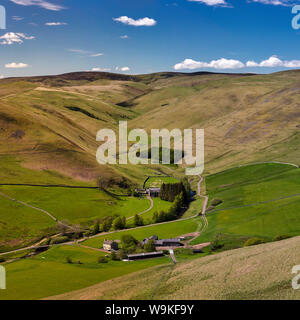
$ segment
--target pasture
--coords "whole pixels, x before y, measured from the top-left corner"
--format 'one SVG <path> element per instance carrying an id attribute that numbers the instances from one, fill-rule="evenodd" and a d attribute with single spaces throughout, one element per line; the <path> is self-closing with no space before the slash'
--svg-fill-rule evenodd
<path id="1" fill-rule="evenodd" d="M 122 276 L 136 271 L 145 269 L 156 265 L 169 263 L 170 261 L 168 257 L 140 261 L 130 262 L 110 261 L 104 264 L 98 264 L 97 258 L 106 254 L 99 251 L 83 248 L 76 246 L 58 246 L 37 256 L 6 265 L 7 277 L 7 290 L 0 290 L 0 300 L 35 300 L 87 287 L 103 281 Z M 67 258 L 71 258 L 72 264 L 66 262 Z"/>
<path id="2" fill-rule="evenodd" d="M 140 199 L 132 197 L 115 197 L 97 189 L 78 189 L 62 188 L 42 187 L 8 186 L 0 186 L 0 191 L 10 196 L 15 199 L 20 200 L 30 205 L 46 210 L 59 220 L 74 224 L 85 224 L 93 221 L 99 218 L 116 215 L 130 217 L 147 209 L 150 205 L 149 201 L 145 198 Z M 5 232 L 0 232 L 0 243 L 5 244 L 8 240 L 14 246 L 14 239 L 19 244 L 28 242 L 28 240 L 41 236 L 46 229 L 55 226 L 57 223 L 44 213 L 35 210 L 24 206 L 8 199 L 1 197 L 0 216 L 0 231 L 5 229 Z"/>
<path id="3" fill-rule="evenodd" d="M 207 231 L 192 243 L 200 243 L 208 241 L 213 241 L 217 236 L 222 238 L 231 249 L 243 245 L 246 239 L 256 237 L 271 241 L 277 236 L 285 235 L 290 236 L 300 235 L 300 222 L 299 218 L 300 202 L 300 169 L 290 166 L 278 164 L 262 164 L 232 169 L 224 172 L 207 177 L 206 182 L 207 191 L 210 196 L 210 205 L 213 199 L 218 199 L 224 201 L 213 210 L 207 212 L 207 218 L 209 223 Z"/>

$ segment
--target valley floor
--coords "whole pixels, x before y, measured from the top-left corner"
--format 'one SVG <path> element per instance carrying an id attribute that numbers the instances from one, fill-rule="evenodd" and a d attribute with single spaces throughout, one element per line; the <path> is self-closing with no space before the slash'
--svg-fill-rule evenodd
<path id="1" fill-rule="evenodd" d="M 275 299 L 291 299 L 296 300 L 300 299 L 300 290 L 292 289 L 292 281 L 296 274 L 292 274 L 293 267 L 300 264 L 300 237 L 287 240 L 228 251 L 190 261 L 183 261 L 172 267 L 170 265 L 156 266 L 150 269 L 107 281 L 88 288 L 52 297 L 46 299 L 62 300 L 92 300 L 101 299 L 124 300 L 150 299 L 156 286 L 162 278 L 163 274 L 167 271 L 166 277 L 155 291 L 154 300 L 208 300 L 212 299 L 223 300 L 233 300 L 248 299 L 252 300 Z"/>

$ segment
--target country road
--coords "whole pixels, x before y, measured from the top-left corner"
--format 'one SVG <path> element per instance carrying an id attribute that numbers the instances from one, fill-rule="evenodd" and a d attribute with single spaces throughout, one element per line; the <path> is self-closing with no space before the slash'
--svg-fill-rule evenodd
<path id="1" fill-rule="evenodd" d="M 198 196 L 205 199 L 204 200 L 202 211 L 202 215 L 201 217 L 203 222 L 203 226 L 201 231 L 199 232 L 199 236 L 204 233 L 208 226 L 208 221 L 206 215 L 207 208 L 208 204 L 209 198 L 210 197 L 201 195 L 201 183 L 202 183 L 204 179 L 201 175 L 200 177 L 200 181 L 198 183 Z"/>
<path id="2" fill-rule="evenodd" d="M 149 194 L 147 194 L 147 198 L 150 202 L 150 207 L 146 210 L 142 212 L 137 214 L 139 216 L 140 216 L 152 210 L 154 206 L 154 204 L 153 200 Z M 132 216 L 126 219 L 128 221 L 134 218 L 134 216 Z"/>

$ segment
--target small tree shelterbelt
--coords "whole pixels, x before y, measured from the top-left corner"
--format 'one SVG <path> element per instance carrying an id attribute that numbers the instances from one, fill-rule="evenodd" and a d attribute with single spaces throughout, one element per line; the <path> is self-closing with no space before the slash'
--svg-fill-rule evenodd
<path id="1" fill-rule="evenodd" d="M 176 197 L 182 193 L 183 199 L 183 203 L 187 205 L 189 203 L 190 199 L 190 185 L 187 179 L 183 179 L 180 183 L 167 184 L 163 183 L 161 187 L 160 194 L 160 198 L 165 201 L 174 202 Z"/>
<path id="2" fill-rule="evenodd" d="M 169 209 L 170 210 L 166 211 L 154 212 L 153 217 L 153 221 L 154 223 L 158 223 L 167 221 L 171 221 L 176 219 L 179 217 L 184 203 L 183 198 L 183 193 L 179 193 L 181 194 L 177 195 L 172 205 Z"/>

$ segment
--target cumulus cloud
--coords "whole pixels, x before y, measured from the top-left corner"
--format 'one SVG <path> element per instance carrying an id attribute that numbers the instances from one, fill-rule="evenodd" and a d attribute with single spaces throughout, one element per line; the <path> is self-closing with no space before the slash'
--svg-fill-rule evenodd
<path id="1" fill-rule="evenodd" d="M 12 68 L 16 69 L 21 68 L 25 68 L 29 66 L 29 65 L 24 63 L 20 63 L 12 62 L 13 63 L 9 63 L 5 65 L 5 68 Z"/>
<path id="2" fill-rule="evenodd" d="M 271 56 L 269 59 L 261 61 L 262 62 L 258 63 L 254 61 L 248 61 L 246 64 L 247 67 L 278 67 L 295 68 L 299 68 L 300 66 L 300 60 L 289 60 L 291 61 L 286 60 L 284 61 L 280 59 L 276 56 Z"/>
<path id="3" fill-rule="evenodd" d="M 12 2 L 19 5 L 28 6 L 38 6 L 48 10 L 55 11 L 60 11 L 60 10 L 64 9 L 64 7 L 60 5 L 56 4 L 43 0 L 9 0 Z"/>
<path id="4" fill-rule="evenodd" d="M 239 69 L 244 67 L 243 63 L 237 60 L 221 58 L 222 59 L 214 60 L 210 61 L 212 62 L 206 62 L 196 61 L 192 59 L 186 59 L 182 62 L 175 65 L 174 68 L 176 70 L 188 69 L 191 70 L 203 68 L 225 69 Z"/>
<path id="5" fill-rule="evenodd" d="M 129 38 L 128 35 L 123 35 L 119 37 L 122 39 L 128 39 Z"/>
<path id="6" fill-rule="evenodd" d="M 63 22 L 48 22 L 44 24 L 47 26 L 60 26 L 67 25 L 67 23 Z"/>
<path id="7" fill-rule="evenodd" d="M 222 58 L 217 60 L 213 60 L 209 62 L 196 61 L 192 59 L 186 59 L 182 62 L 175 65 L 174 68 L 176 70 L 182 70 L 186 69 L 190 70 L 199 69 L 205 69 L 209 68 L 218 69 L 240 69 L 245 67 L 250 68 L 256 68 L 260 67 L 271 68 L 279 67 L 292 68 L 300 68 L 300 60 L 282 60 L 274 55 L 269 58 L 260 62 L 252 61 L 254 60 L 249 60 L 248 62 L 244 63 L 238 60 L 228 59 Z"/>
<path id="8" fill-rule="evenodd" d="M 18 43 L 20 44 L 24 42 L 24 40 L 32 40 L 36 38 L 33 36 L 26 36 L 25 34 L 21 33 L 7 32 L 9 33 L 7 33 L 0 37 L 0 44 L 3 45 L 11 45 L 14 43 Z"/>
<path id="9" fill-rule="evenodd" d="M 90 71 L 97 72 L 108 72 L 112 70 L 109 68 L 101 68 L 95 67 L 97 68 L 92 68 L 92 70 Z"/>
<path id="10" fill-rule="evenodd" d="M 209 6 L 228 6 L 229 4 L 224 0 L 189 0 L 187 1 L 193 2 L 197 2 L 205 4 Z"/>
<path id="11" fill-rule="evenodd" d="M 114 68 L 117 70 L 115 71 L 127 72 L 125 71 L 130 71 L 130 68 L 126 66 L 124 67 L 118 67 Z"/>
<path id="12" fill-rule="evenodd" d="M 120 22 L 127 25 L 136 26 L 154 26 L 158 23 L 154 19 L 146 17 L 145 18 L 141 18 L 136 20 L 128 17 L 126 16 L 122 16 L 118 18 L 114 18 L 113 20 L 117 22 Z"/>

